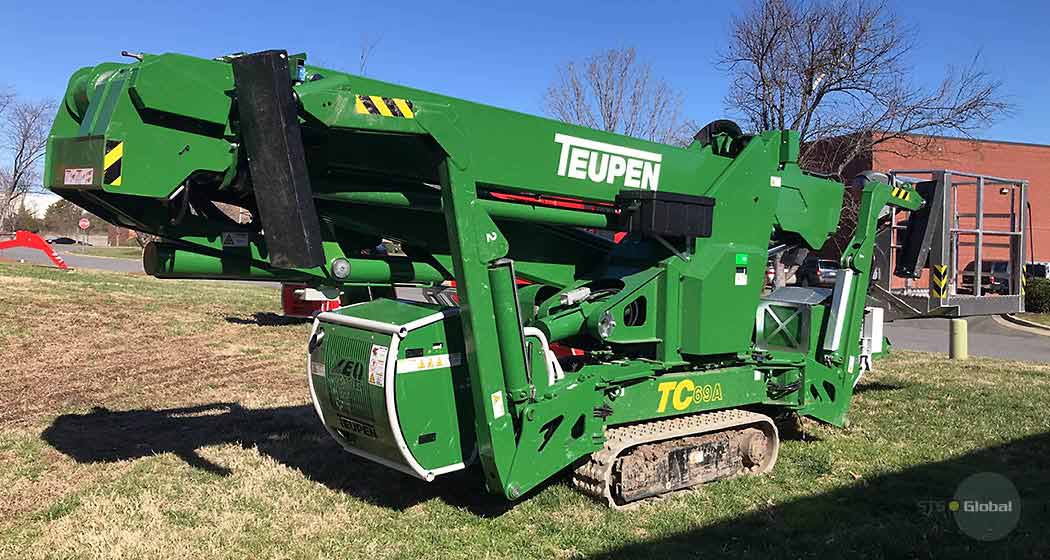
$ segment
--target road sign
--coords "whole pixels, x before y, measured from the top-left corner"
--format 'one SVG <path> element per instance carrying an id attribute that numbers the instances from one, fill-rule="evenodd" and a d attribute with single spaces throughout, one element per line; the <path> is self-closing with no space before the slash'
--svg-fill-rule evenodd
<path id="1" fill-rule="evenodd" d="M 81 218 L 78 223 L 79 228 L 82 230 L 86 230 L 90 228 L 91 224 L 88 218 Z"/>

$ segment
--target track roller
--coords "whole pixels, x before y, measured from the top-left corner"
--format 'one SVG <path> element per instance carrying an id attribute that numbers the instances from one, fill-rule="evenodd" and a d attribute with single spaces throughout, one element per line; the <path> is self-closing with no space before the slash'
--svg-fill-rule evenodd
<path id="1" fill-rule="evenodd" d="M 577 488 L 615 508 L 629 508 L 664 495 L 705 483 L 749 473 L 760 474 L 769 471 L 776 462 L 779 446 L 779 435 L 773 421 L 767 416 L 747 411 L 727 410 L 652 421 L 608 429 L 606 445 L 575 471 L 573 481 Z"/>

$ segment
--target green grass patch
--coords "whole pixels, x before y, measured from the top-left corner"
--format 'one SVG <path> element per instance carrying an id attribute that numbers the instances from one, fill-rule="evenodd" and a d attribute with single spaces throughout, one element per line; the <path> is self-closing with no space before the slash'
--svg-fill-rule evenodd
<path id="1" fill-rule="evenodd" d="M 81 255 L 104 257 L 137 260 L 142 258 L 142 249 L 138 247 L 114 247 L 92 246 L 70 246 L 68 252 Z"/>
<path id="2" fill-rule="evenodd" d="M 39 522 L 46 523 L 53 522 L 75 511 L 81 504 L 79 496 L 72 496 L 65 496 L 51 503 L 43 510 L 34 515 L 32 519 Z"/>
<path id="3" fill-rule="evenodd" d="M 161 281 L 141 276 L 88 272 L 65 273 L 36 267 L 0 265 L 0 281 L 18 297 L 0 300 L 0 326 L 32 332 L 31 340 L 0 346 L 0 394 L 6 395 L 0 422 L 0 558 L 113 557 L 164 559 L 207 558 L 676 558 L 717 557 L 752 558 L 1047 557 L 1050 548 L 1050 366 L 977 359 L 958 364 L 935 355 L 899 352 L 887 357 L 858 385 L 847 429 L 806 422 L 802 434 L 784 440 L 774 472 L 715 483 L 630 511 L 614 511 L 574 491 L 564 473 L 514 504 L 484 493 L 478 470 L 449 474 L 429 484 L 353 457 L 328 438 L 307 401 L 302 354 L 308 325 L 266 320 L 279 304 L 272 288 L 204 282 Z M 985 544 L 962 535 L 948 513 L 926 513 L 924 504 L 948 503 L 962 479 L 982 471 L 1000 472 L 1015 483 L 1023 500 L 1020 526 L 1003 541 Z M 79 346 L 71 333 L 90 332 L 94 337 Z"/>

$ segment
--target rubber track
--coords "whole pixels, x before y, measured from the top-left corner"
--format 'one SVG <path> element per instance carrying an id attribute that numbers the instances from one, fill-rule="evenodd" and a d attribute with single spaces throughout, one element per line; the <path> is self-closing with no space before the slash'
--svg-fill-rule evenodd
<path id="1" fill-rule="evenodd" d="M 757 474 L 769 471 L 775 464 L 779 447 L 779 436 L 773 420 L 765 415 L 738 409 L 728 409 L 717 411 L 651 421 L 606 429 L 606 443 L 602 450 L 592 453 L 589 461 L 576 469 L 573 475 L 573 484 L 580 491 L 600 501 L 606 501 L 613 509 L 630 509 L 649 502 L 658 500 L 667 494 L 617 505 L 611 494 L 612 468 L 617 458 L 623 451 L 639 445 L 694 435 L 709 433 L 731 428 L 765 424 L 771 428 L 774 436 L 772 456 L 762 471 L 751 471 Z M 691 490 L 689 487 L 678 491 Z"/>

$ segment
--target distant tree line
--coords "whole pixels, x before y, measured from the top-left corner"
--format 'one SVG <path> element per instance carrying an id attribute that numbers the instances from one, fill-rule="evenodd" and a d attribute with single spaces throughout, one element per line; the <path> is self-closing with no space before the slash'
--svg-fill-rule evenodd
<path id="1" fill-rule="evenodd" d="M 43 232 L 66 235 L 70 235 L 80 232 L 79 221 L 83 218 L 87 218 L 91 221 L 93 229 L 103 223 L 99 218 L 68 201 L 63 199 L 52 204 L 47 208 L 43 217 L 39 217 L 29 208 L 25 204 L 23 199 L 10 214 L 8 218 L 8 229 L 12 231 L 23 230 L 39 233 Z"/>

